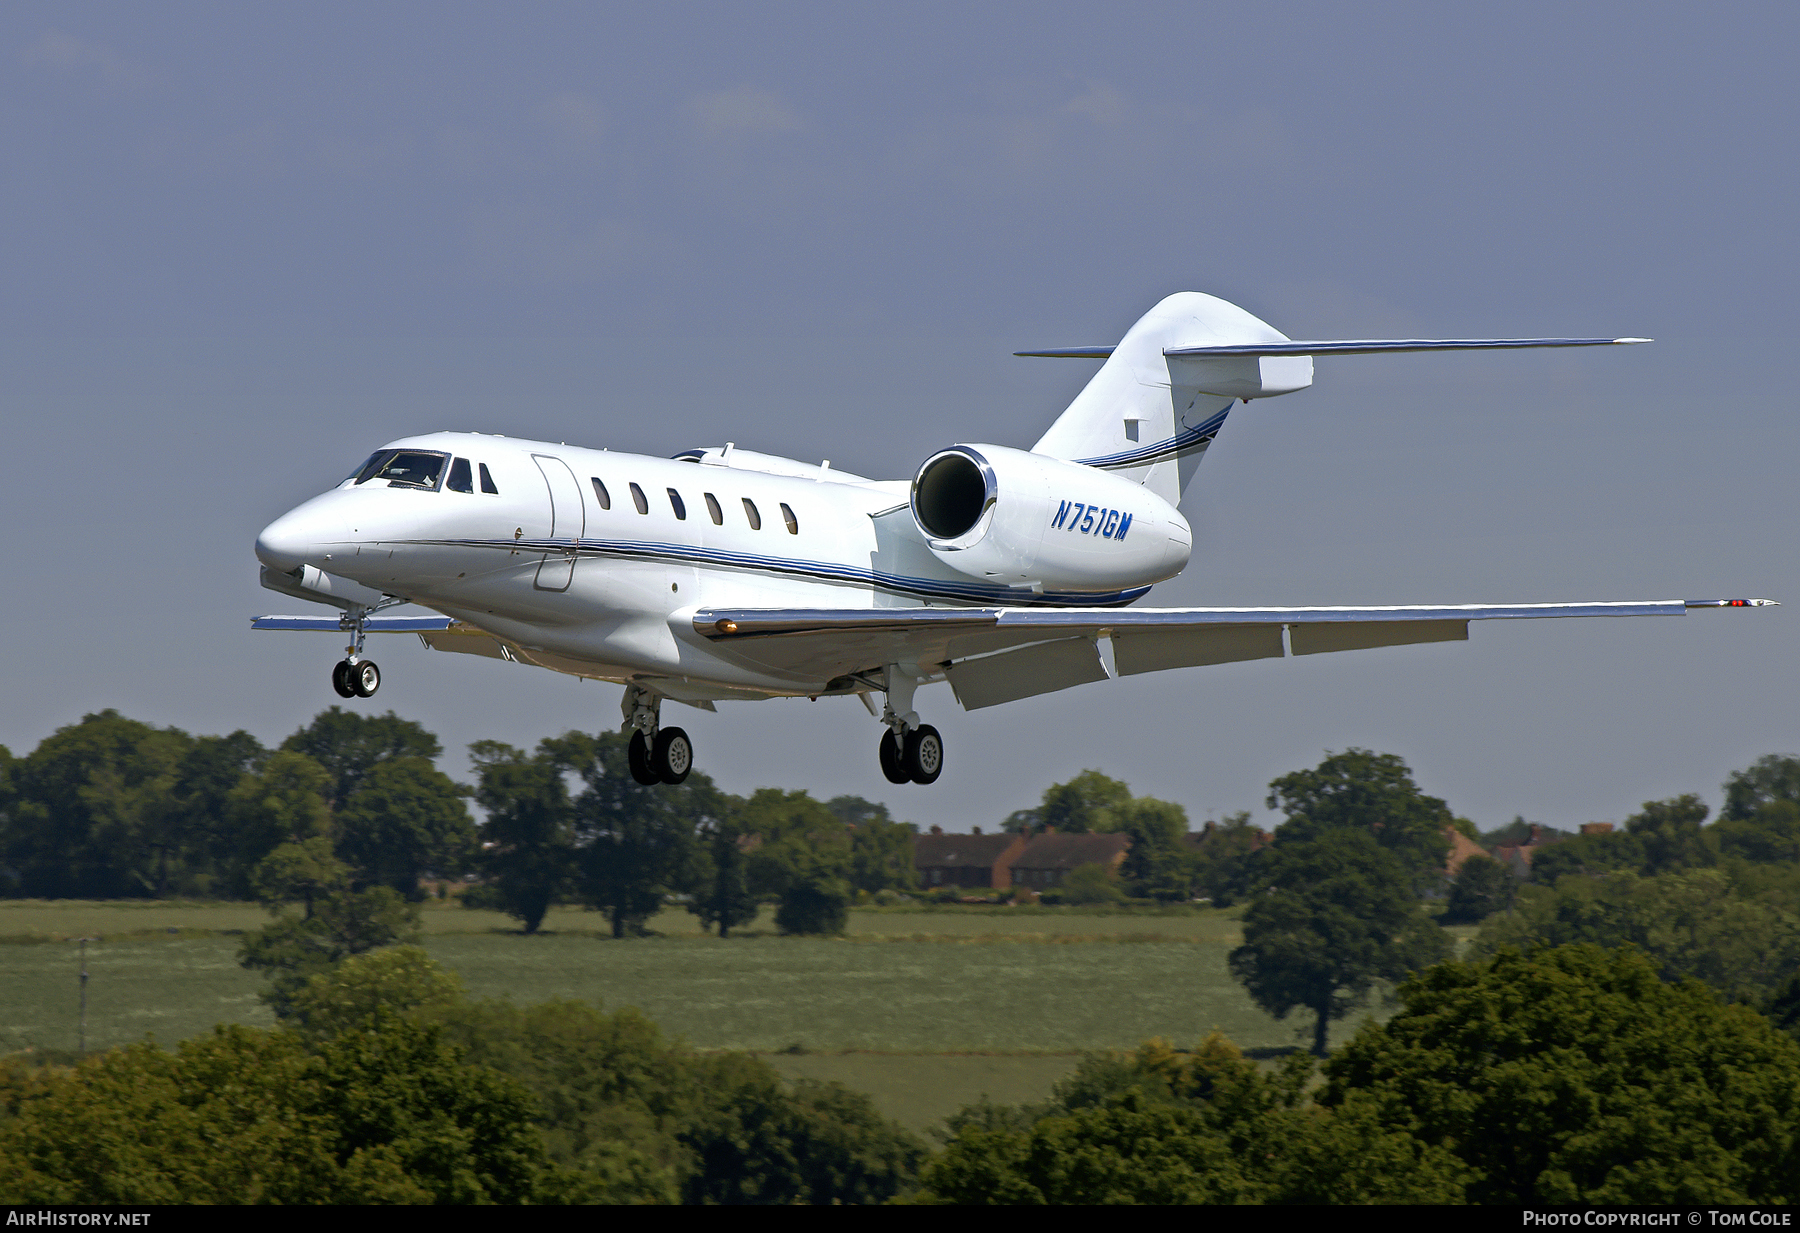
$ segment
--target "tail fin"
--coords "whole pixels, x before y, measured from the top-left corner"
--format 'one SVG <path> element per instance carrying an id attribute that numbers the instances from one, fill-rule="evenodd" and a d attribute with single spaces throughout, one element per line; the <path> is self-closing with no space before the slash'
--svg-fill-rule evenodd
<path id="1" fill-rule="evenodd" d="M 1164 353 L 1184 349 L 1287 341 L 1285 336 L 1241 308 L 1209 295 L 1184 291 L 1165 298 L 1140 319 L 1117 346 L 1020 353 L 1026 355 L 1109 357 L 1094 377 L 1033 448 L 1034 452 L 1102 468 L 1137 482 L 1176 505 L 1236 398 L 1280 394 L 1311 385 L 1312 362 L 1309 356 L 1185 358 Z"/>

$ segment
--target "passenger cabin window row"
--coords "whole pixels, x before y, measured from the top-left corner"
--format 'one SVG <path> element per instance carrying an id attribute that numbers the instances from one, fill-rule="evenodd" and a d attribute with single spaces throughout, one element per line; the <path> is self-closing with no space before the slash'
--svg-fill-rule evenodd
<path id="1" fill-rule="evenodd" d="M 434 451 L 408 450 L 382 450 L 375 453 L 350 477 L 357 486 L 376 480 L 386 480 L 387 486 L 437 491 L 448 462 L 448 477 L 443 486 L 450 491 L 472 494 L 475 490 L 470 460 Z M 475 463 L 481 493 L 497 496 L 499 491 L 485 463 Z"/>
<path id="2" fill-rule="evenodd" d="M 708 515 L 714 526 L 723 526 L 725 519 L 722 505 L 715 494 L 706 491 L 703 495 Z M 671 486 L 665 489 L 672 513 L 677 520 L 685 520 L 687 516 L 686 504 L 678 491 Z M 747 525 L 753 530 L 760 530 L 762 526 L 761 514 L 754 501 L 747 497 L 741 499 Z M 610 492 L 600 477 L 589 477 L 597 502 L 602 510 L 612 509 Z M 628 486 L 635 509 L 641 515 L 649 514 L 649 501 L 643 489 L 635 482 L 629 482 Z M 790 534 L 797 535 L 799 530 L 797 517 L 789 505 L 783 501 L 779 506 L 785 526 Z"/>

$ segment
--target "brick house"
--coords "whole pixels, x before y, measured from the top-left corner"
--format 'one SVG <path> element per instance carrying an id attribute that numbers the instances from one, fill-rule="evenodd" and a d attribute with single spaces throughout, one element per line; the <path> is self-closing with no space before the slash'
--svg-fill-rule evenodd
<path id="1" fill-rule="evenodd" d="M 1119 869 L 1130 846 L 1130 836 L 1117 833 L 1058 834 L 1051 830 L 1031 838 L 1011 861 L 1011 883 L 1038 891 L 1061 885 L 1073 868 L 1088 864 L 1099 864 L 1114 872 Z"/>
<path id="2" fill-rule="evenodd" d="M 1531 862 L 1535 851 L 1560 841 L 1561 836 L 1544 835 L 1540 824 L 1531 823 L 1528 838 L 1523 843 L 1498 845 L 1491 850 L 1492 857 L 1506 867 L 1520 880 L 1529 880 L 1531 873 Z M 1592 823 L 1581 826 L 1582 834 L 1593 834 L 1606 833 L 1612 829 L 1611 823 Z"/>
<path id="3" fill-rule="evenodd" d="M 1012 885 L 1011 869 L 1014 858 L 1027 846 L 1028 838 L 1024 833 L 1004 832 L 984 835 L 978 827 L 970 834 L 945 834 L 940 826 L 932 826 L 929 833 L 914 838 L 914 864 L 921 886 L 927 889 L 943 886 L 1006 889 Z"/>

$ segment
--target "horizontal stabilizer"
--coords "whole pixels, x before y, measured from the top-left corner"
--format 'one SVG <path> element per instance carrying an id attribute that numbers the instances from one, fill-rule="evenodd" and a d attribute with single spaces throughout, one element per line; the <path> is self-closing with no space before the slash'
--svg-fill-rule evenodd
<path id="1" fill-rule="evenodd" d="M 1454 350 L 1479 350 L 1632 345 L 1652 342 L 1647 338 L 1623 337 L 1616 338 L 1460 339 L 1290 341 L 1164 349 L 1163 355 L 1172 357 L 1279 356 L 1306 356 L 1326 354 L 1365 354 Z M 1107 359 L 1115 352 L 1115 346 L 1077 346 L 1052 349 L 1014 352 L 1015 356 L 1029 358 L 1062 358 Z"/>
<path id="2" fill-rule="evenodd" d="M 1291 341 L 1165 349 L 1164 354 L 1171 357 L 1281 356 L 1311 356 L 1329 354 L 1365 354 L 1461 350 L 1482 350 L 1633 345 L 1654 341 L 1648 338 L 1588 338 L 1389 340 Z"/>

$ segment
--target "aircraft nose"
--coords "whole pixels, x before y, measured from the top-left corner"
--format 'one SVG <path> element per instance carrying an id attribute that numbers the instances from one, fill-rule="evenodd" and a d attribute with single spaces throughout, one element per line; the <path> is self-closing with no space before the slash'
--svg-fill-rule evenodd
<path id="1" fill-rule="evenodd" d="M 262 564 L 283 573 L 292 573 L 322 554 L 318 537 L 310 524 L 314 521 L 301 510 L 295 510 L 277 519 L 262 530 L 256 539 L 255 552 Z"/>

